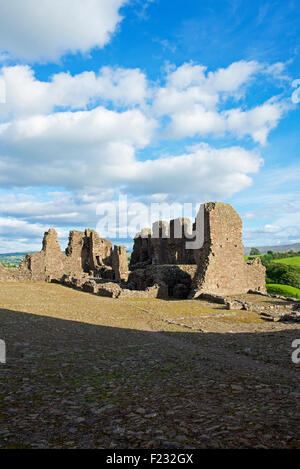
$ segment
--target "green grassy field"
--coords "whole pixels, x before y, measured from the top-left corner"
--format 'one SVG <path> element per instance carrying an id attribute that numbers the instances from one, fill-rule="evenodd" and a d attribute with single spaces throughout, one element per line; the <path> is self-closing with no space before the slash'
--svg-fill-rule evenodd
<path id="1" fill-rule="evenodd" d="M 287 285 L 275 284 L 267 284 L 266 287 L 269 294 L 279 295 L 287 297 L 294 297 L 300 299 L 300 289 L 295 288 Z"/>
<path id="2" fill-rule="evenodd" d="M 262 254 L 258 255 L 248 255 L 244 256 L 245 262 L 246 260 L 247 262 L 250 257 L 251 259 L 255 257 L 260 257 L 264 255 Z"/>
<path id="3" fill-rule="evenodd" d="M 300 256 L 296 257 L 291 257 L 280 259 L 273 260 L 272 262 L 284 264 L 293 266 L 300 267 Z"/>

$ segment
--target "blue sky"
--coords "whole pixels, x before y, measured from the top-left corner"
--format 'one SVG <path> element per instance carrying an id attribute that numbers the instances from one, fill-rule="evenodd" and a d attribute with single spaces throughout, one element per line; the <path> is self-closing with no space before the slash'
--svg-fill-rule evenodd
<path id="1" fill-rule="evenodd" d="M 128 197 L 132 217 L 137 202 L 149 206 L 152 202 L 200 204 L 211 199 L 232 203 L 243 218 L 245 245 L 286 244 L 300 241 L 299 140 L 300 111 L 296 79 L 300 79 L 299 45 L 300 4 L 296 1 L 283 1 L 200 0 L 127 0 L 25 0 L 0 0 L 0 85 L 5 87 L 5 102 L 0 103 L 0 253 L 39 249 L 43 232 L 51 226 L 57 229 L 64 247 L 69 229 L 97 228 L 99 220 L 98 205 L 107 206 L 121 194 Z"/>

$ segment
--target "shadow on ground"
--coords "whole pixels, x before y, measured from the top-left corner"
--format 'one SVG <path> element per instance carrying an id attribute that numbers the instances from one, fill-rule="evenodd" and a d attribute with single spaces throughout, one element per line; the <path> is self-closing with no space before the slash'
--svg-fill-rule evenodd
<path id="1" fill-rule="evenodd" d="M 1 379 L 0 390 L 0 447 L 5 448 L 231 448 L 251 447 L 274 448 L 299 448 L 299 407 L 296 402 L 299 397 L 299 366 L 291 363 L 292 341 L 300 336 L 296 330 L 254 334 L 227 334 L 186 332 L 155 332 L 102 326 L 35 315 L 12 310 L 0 309 L 0 338 L 6 341 L 7 363 L 0 366 Z"/>

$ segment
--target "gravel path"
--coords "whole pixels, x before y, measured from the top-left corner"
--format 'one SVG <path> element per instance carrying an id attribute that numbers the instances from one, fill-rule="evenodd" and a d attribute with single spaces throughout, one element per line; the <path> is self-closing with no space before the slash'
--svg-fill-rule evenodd
<path id="1" fill-rule="evenodd" d="M 258 314 L 247 311 L 226 311 L 220 306 L 199 301 L 119 300 L 99 297 L 52 284 L 23 284 L 1 283 L 0 288 L 0 339 L 5 340 L 7 347 L 7 364 L 0 366 L 0 448 L 242 448 L 246 447 L 269 448 L 299 448 L 299 377 L 300 365 L 291 363 L 292 341 L 300 337 L 299 324 L 270 323 L 262 321 Z M 272 301 L 261 298 L 255 298 L 255 302 Z"/>

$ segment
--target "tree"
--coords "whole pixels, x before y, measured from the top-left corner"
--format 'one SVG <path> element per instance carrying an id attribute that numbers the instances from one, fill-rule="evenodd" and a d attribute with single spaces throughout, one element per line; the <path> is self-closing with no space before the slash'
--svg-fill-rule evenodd
<path id="1" fill-rule="evenodd" d="M 267 275 L 266 283 L 271 283 L 287 285 L 291 286 L 295 288 L 300 288 L 300 269 L 290 266 L 283 264 L 270 262 L 270 263 L 265 262 L 266 272 L 266 277 Z"/>
<path id="2" fill-rule="evenodd" d="M 258 249 L 254 247 L 252 247 L 250 253 L 250 255 L 259 255 L 261 254 L 259 249 Z"/>

